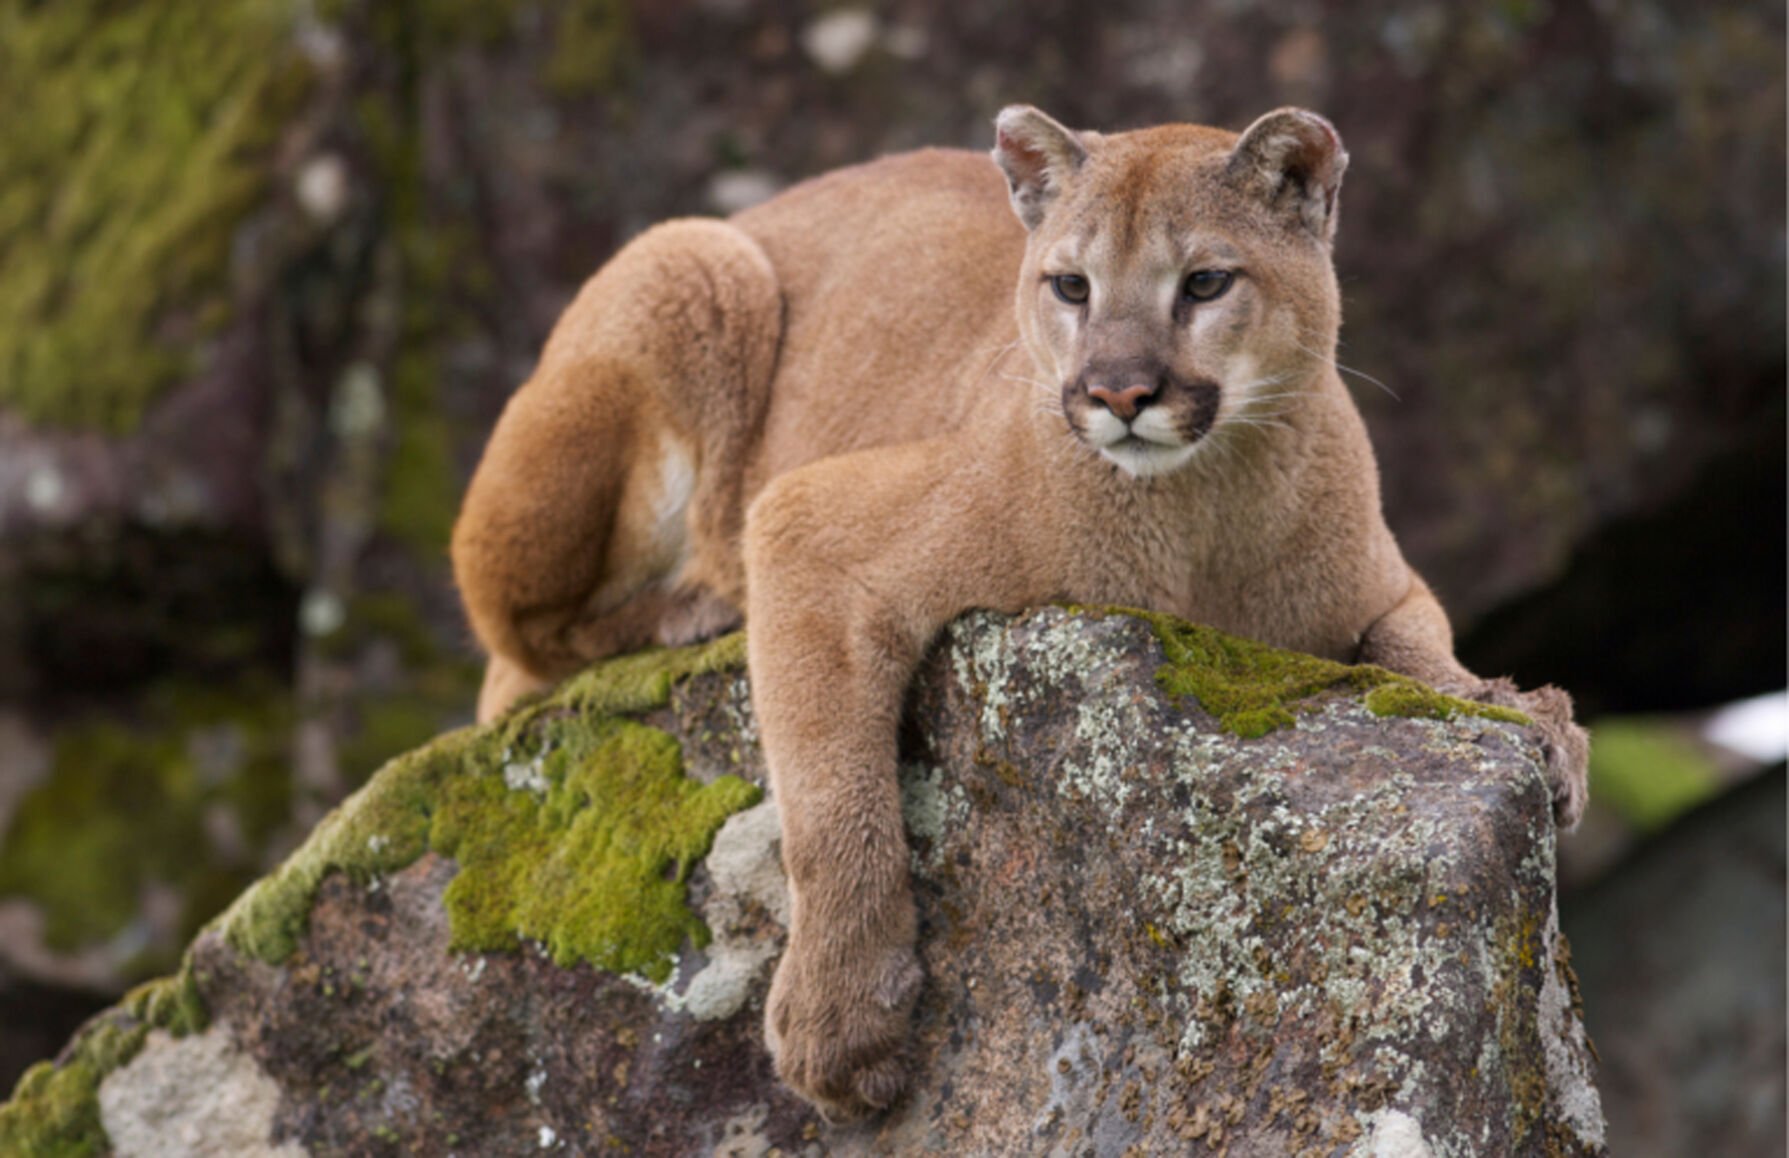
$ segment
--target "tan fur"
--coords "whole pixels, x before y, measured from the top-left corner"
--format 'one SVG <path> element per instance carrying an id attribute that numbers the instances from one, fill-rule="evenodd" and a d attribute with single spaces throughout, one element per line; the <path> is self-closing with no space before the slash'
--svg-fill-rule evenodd
<path id="1" fill-rule="evenodd" d="M 1243 135 L 1179 125 L 1112 136 L 1072 133 L 1032 109 L 1006 110 L 994 159 L 937 150 L 891 158 L 810 181 L 727 222 L 675 222 L 642 235 L 595 277 L 560 321 L 536 375 L 515 397 L 493 436 L 455 532 L 454 559 L 471 622 L 493 656 L 480 718 L 590 659 L 655 642 L 699 637 L 746 613 L 754 699 L 782 820 L 794 904 L 789 946 L 773 983 L 765 1030 L 784 1080 L 836 1117 L 882 1108 L 900 1091 L 910 1011 L 921 980 L 895 771 L 897 721 L 905 686 L 937 630 L 969 607 L 1014 611 L 1053 599 L 1146 606 L 1333 659 L 1375 661 L 1462 694 L 1525 707 L 1542 724 L 1563 823 L 1583 808 L 1585 743 L 1562 692 L 1522 693 L 1459 667 L 1444 612 L 1404 561 L 1381 516 L 1377 471 L 1361 420 L 1333 367 L 1340 306 L 1329 254 L 1345 152 L 1325 120 L 1293 109 L 1267 115 Z M 1181 300 L 1188 273 L 1233 270 L 1229 290 L 1207 302 Z M 1084 307 L 1059 300 L 1049 275 L 1078 273 L 1092 286 Z M 1151 390 L 1127 425 L 1109 398 Z"/>

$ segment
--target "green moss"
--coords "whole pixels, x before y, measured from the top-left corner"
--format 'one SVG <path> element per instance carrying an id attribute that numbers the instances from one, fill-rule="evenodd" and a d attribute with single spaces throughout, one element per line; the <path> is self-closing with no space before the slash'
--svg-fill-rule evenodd
<path id="1" fill-rule="evenodd" d="M 666 705 L 673 684 L 692 676 L 725 671 L 742 671 L 746 663 L 746 634 L 737 632 L 696 648 L 643 651 L 590 668 L 566 682 L 550 702 L 571 706 L 584 713 L 635 714 Z"/>
<path id="2" fill-rule="evenodd" d="M 99 1114 L 98 1089 L 105 1076 L 129 1062 L 140 1051 L 149 1031 L 146 1026 L 124 1026 L 108 1019 L 88 1026 L 71 1047 L 72 1055 L 62 1062 L 39 1062 L 26 1071 L 14 1091 L 12 1099 L 0 1109 L 0 1153 L 30 1155 L 34 1158 L 70 1158 L 107 1153 L 110 1148 Z"/>
<path id="3" fill-rule="evenodd" d="M 210 1023 L 209 1013 L 194 977 L 189 956 L 174 975 L 145 982 L 128 992 L 120 1004 L 132 1017 L 146 1026 L 161 1028 L 178 1037 L 203 1031 Z"/>
<path id="4" fill-rule="evenodd" d="M 462 481 L 455 463 L 454 446 L 476 432 L 460 430 L 441 405 L 439 352 L 461 333 L 484 329 L 489 300 L 499 289 L 465 191 L 425 189 L 418 100 L 413 77 L 391 90 L 364 98 L 356 117 L 378 168 L 384 207 L 403 267 L 403 309 L 395 358 L 390 369 L 390 434 L 377 504 L 380 531 L 427 559 L 441 556 L 448 542 Z M 612 93 L 620 86 L 633 49 L 632 21 L 625 0 L 559 0 L 539 7 L 539 21 L 551 29 L 552 52 L 543 66 L 543 83 L 561 95 Z M 412 59 L 418 68 L 467 44 L 494 44 L 517 32 L 520 0 L 427 0 L 415 5 L 378 5 L 368 9 L 366 33 L 395 59 Z"/>
<path id="5" fill-rule="evenodd" d="M 24 896 L 36 902 L 45 917 L 44 940 L 53 948 L 70 952 L 105 940 L 122 931 L 138 914 L 144 886 L 153 883 L 172 889 L 183 902 L 182 942 L 258 875 L 261 865 L 253 858 L 290 814 L 290 779 L 286 772 L 288 721 L 284 699 L 276 689 L 240 689 L 163 685 L 136 706 L 137 723 L 82 719 L 65 724 L 58 733 L 50 776 L 21 801 L 0 844 L 0 895 Z M 231 817 L 248 857 L 214 844 L 206 829 L 207 815 L 221 810 Z M 168 968 L 172 960 L 152 954 L 136 964 L 145 973 Z"/>
<path id="6" fill-rule="evenodd" d="M 403 266 L 404 289 L 398 348 L 391 370 L 389 435 L 378 502 L 379 529 L 425 559 L 440 559 L 447 545 L 462 483 L 454 461 L 455 430 L 441 405 L 439 352 L 457 335 L 480 327 L 478 303 L 488 301 L 495 287 L 471 214 L 451 212 L 452 200 L 429 197 L 424 187 L 421 135 L 415 93 L 398 93 L 394 101 L 369 100 L 360 119 L 378 162 L 387 213 Z M 417 35 L 415 28 L 400 26 L 386 33 L 401 38 Z M 393 51 L 407 53 L 413 46 L 401 43 Z M 431 18 L 426 8 L 420 13 L 425 27 Z"/>
<path id="7" fill-rule="evenodd" d="M 1512 1105 L 1508 1125 L 1515 1149 L 1546 1116 L 1549 1086 L 1536 995 L 1541 985 L 1539 970 L 1552 965 L 1542 954 L 1543 920 L 1524 904 L 1493 923 L 1490 944 L 1494 974 L 1490 1007 L 1495 1012 L 1498 1047 L 1497 1059 L 1509 1090 Z"/>
<path id="8" fill-rule="evenodd" d="M 554 51 L 546 66 L 544 80 L 551 90 L 566 96 L 609 93 L 621 86 L 634 46 L 631 16 L 624 0 L 569 0 L 562 9 L 554 40 Z"/>
<path id="9" fill-rule="evenodd" d="M 1532 721 L 1519 712 L 1442 695 L 1407 677 L 1370 665 L 1349 665 L 1267 646 L 1157 613 L 1125 609 L 1111 610 L 1148 621 L 1163 646 L 1167 662 L 1155 673 L 1158 686 L 1177 699 L 1190 695 L 1229 732 L 1250 739 L 1296 723 L 1292 708 L 1322 692 L 1337 688 L 1365 694 L 1366 706 L 1377 715 L 1448 719 L 1459 714 L 1525 725 Z"/>
<path id="10" fill-rule="evenodd" d="M 634 45 L 632 18 L 626 0 L 552 0 L 529 6 L 544 10 L 545 20 L 558 15 L 552 26 L 552 51 L 541 77 L 552 90 L 566 96 L 607 93 L 619 86 Z M 517 9 L 524 7 L 522 0 L 425 0 L 411 11 L 412 33 L 425 53 L 439 51 L 468 43 L 493 45 L 515 31 Z"/>
<path id="11" fill-rule="evenodd" d="M 84 1025 L 57 1061 L 38 1062 L 23 1074 L 9 1101 L 0 1106 L 0 1155 L 29 1155 L 33 1158 L 75 1158 L 106 1153 L 111 1149 L 100 1118 L 98 1090 L 105 1077 L 130 1062 L 142 1048 L 151 1029 L 162 1028 L 177 1037 L 204 1030 L 210 1021 L 187 960 L 176 975 L 138 986 L 117 1006 Z"/>
<path id="12" fill-rule="evenodd" d="M 510 32 L 513 25 L 516 0 L 425 0 L 411 7 L 407 17 L 416 25 L 412 30 L 425 51 L 437 51 L 466 43 L 483 44 L 495 43 Z"/>
<path id="13" fill-rule="evenodd" d="M 446 550 L 456 508 L 455 497 L 461 489 L 452 457 L 452 431 L 440 407 L 435 388 L 436 371 L 433 356 L 425 352 L 434 342 L 435 334 L 413 330 L 406 335 L 407 348 L 399 356 L 393 379 L 394 432 L 380 498 L 380 528 L 425 558 L 439 558 Z"/>
<path id="14" fill-rule="evenodd" d="M 1459 715 L 1471 716 L 1524 726 L 1532 725 L 1531 718 L 1515 709 L 1494 705 L 1477 703 L 1442 694 L 1414 681 L 1393 676 L 1391 680 L 1374 687 L 1367 693 L 1364 703 L 1376 715 L 1447 720 Z"/>
<path id="15" fill-rule="evenodd" d="M 543 942 L 561 966 L 584 960 L 610 971 L 637 973 L 661 982 L 669 975 L 672 956 L 687 937 L 705 945 L 708 930 L 683 902 L 687 875 L 727 816 L 757 801 L 761 790 L 732 776 L 705 785 L 683 776 L 678 741 L 661 731 L 628 721 L 611 719 L 577 742 L 589 752 L 555 749 L 546 756 L 544 795 L 510 789 L 497 777 L 462 779 L 452 784 L 434 817 L 430 845 L 461 864 L 444 898 L 452 922 L 454 947 L 471 950 L 514 949 L 520 936 Z"/>
<path id="16" fill-rule="evenodd" d="M 588 670 L 548 697 L 488 728 L 461 730 L 391 763 L 323 822 L 301 850 L 241 898 L 219 922 L 225 936 L 237 950 L 273 964 L 287 959 L 302 936 L 317 887 L 333 871 L 361 881 L 406 867 L 431 848 L 455 859 L 460 867 L 445 896 L 455 947 L 482 949 L 515 948 L 521 936 L 544 941 L 562 964 L 584 959 L 605 968 L 662 978 L 684 937 L 702 941 L 707 933 L 683 901 L 685 878 L 727 816 L 757 800 L 758 789 L 732 776 L 704 785 L 683 776 L 677 742 L 656 729 L 618 717 L 664 707 L 677 680 L 743 665 L 744 637 L 736 635 L 704 647 L 634 654 Z"/>
<path id="17" fill-rule="evenodd" d="M 269 170 L 264 156 L 282 120 L 301 98 L 308 75 L 289 45 L 290 8 L 270 0 L 177 0 L 140 6 L 107 0 L 0 0 L 0 107 L 10 111 L 0 139 L 0 402 L 36 422 L 123 431 L 132 428 L 157 391 L 192 369 L 197 339 L 222 320 L 231 241 L 235 227 L 262 197 Z"/>
<path id="18" fill-rule="evenodd" d="M 1611 805 L 1642 832 L 1661 829 L 1678 815 L 1713 795 L 1720 785 L 1712 759 L 1669 723 L 1641 718 L 1600 719 L 1593 733 L 1590 763 L 1591 797 Z"/>

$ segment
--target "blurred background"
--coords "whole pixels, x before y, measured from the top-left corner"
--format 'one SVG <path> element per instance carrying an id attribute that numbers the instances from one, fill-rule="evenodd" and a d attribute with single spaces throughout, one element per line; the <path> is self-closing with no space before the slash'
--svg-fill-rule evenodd
<path id="1" fill-rule="evenodd" d="M 1352 153 L 1337 254 L 1347 314 L 1341 353 L 1380 454 L 1390 524 L 1453 613 L 1470 667 L 1570 688 L 1596 731 L 1593 814 L 1562 846 L 1562 889 L 1617 1153 L 1784 1153 L 1785 220 L 1784 6 L 1770 2 L 1173 0 L 915 0 L 877 5 L 769 0 L 0 0 L 0 1083 L 133 982 L 168 969 L 192 933 L 387 758 L 468 719 L 479 670 L 451 588 L 444 548 L 459 495 L 490 425 L 579 283 L 630 236 L 667 215 L 730 213 L 825 169 L 924 144 L 986 149 L 1001 105 L 1032 101 L 1071 125 L 1110 130 L 1180 119 L 1240 128 L 1271 106 L 1305 104 L 1333 118 Z"/>

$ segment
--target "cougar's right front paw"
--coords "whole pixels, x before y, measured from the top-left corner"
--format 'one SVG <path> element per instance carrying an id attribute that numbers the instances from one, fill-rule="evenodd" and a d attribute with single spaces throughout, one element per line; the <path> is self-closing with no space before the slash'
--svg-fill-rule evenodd
<path id="1" fill-rule="evenodd" d="M 912 1010 L 924 975 L 911 947 L 903 947 L 845 965 L 839 953 L 803 952 L 801 942 L 793 938 L 773 981 L 767 1006 L 766 1039 L 780 1079 L 833 1122 L 854 1120 L 886 1109 L 903 1090 L 907 1079 L 907 1050 Z"/>

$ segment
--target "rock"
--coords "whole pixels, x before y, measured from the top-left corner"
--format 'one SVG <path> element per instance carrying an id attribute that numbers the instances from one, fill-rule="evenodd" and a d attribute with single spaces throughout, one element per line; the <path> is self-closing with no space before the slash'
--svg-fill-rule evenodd
<path id="1" fill-rule="evenodd" d="M 176 1039 L 160 1028 L 149 1033 L 140 1053 L 106 1080 L 99 1093 L 102 1124 L 118 1158 L 150 1158 L 177 1153 L 196 1158 L 302 1158 L 307 1151 L 296 1144 L 272 1146 L 268 1141 L 281 1090 L 231 1039 L 226 1027 L 217 1027 Z"/>
<path id="2" fill-rule="evenodd" d="M 1606 876 L 1596 887 L 1571 896 L 1563 913 L 1585 989 L 1585 1018 L 1599 1042 L 1612 1152 L 1644 1158 L 1686 1154 L 1781 1154 L 1785 1147 L 1785 934 L 1785 779 L 1782 766 L 1685 817 Z"/>
<path id="3" fill-rule="evenodd" d="M 1397 696 L 1374 696 L 1386 676 L 1273 651 L 1156 617 L 1044 609 L 1010 620 L 975 614 L 952 626 L 928 661 L 909 706 L 901 776 L 928 979 L 915 1021 L 913 1092 L 879 1122 L 835 1129 L 776 1083 L 761 1044 L 762 1001 L 788 910 L 737 637 L 691 651 L 633 657 L 593 669 L 493 728 L 456 733 L 389 765 L 197 939 L 179 973 L 93 1021 L 55 1063 L 34 1068 L 0 1116 L 0 1150 L 131 1128 L 135 1138 L 218 1138 L 266 1152 L 761 1154 L 1047 1153 L 1604 1154 L 1603 1121 L 1554 905 L 1552 819 L 1537 750 L 1525 729 L 1399 682 Z M 227 1112 L 204 1092 L 225 1081 L 253 1094 Z M 1426 718 L 1375 715 L 1394 702 Z"/>

